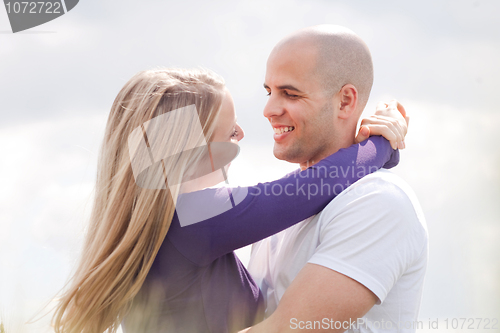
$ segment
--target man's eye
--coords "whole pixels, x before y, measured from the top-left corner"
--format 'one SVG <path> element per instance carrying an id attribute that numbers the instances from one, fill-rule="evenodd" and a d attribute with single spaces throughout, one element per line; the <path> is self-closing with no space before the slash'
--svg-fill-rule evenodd
<path id="1" fill-rule="evenodd" d="M 293 98 L 297 98 L 299 96 L 297 95 L 289 94 L 288 92 L 284 91 L 284 94 L 289 97 Z"/>
<path id="2" fill-rule="evenodd" d="M 271 94 L 270 90 L 266 95 L 266 96 L 270 96 Z"/>

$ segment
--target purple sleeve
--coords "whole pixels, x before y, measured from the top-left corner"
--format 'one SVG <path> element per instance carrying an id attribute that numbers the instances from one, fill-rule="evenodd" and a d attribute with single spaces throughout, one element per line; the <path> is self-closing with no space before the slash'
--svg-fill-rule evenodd
<path id="1" fill-rule="evenodd" d="M 388 141 L 380 136 L 373 136 L 359 144 L 342 149 L 303 171 L 298 170 L 278 180 L 249 187 L 207 189 L 182 195 L 182 204 L 187 211 L 198 212 L 216 207 L 230 207 L 226 211 L 196 223 L 186 225 L 180 223 L 179 214 L 182 206 L 176 206 L 176 212 L 167 236 L 184 256 L 199 265 L 205 265 L 223 255 L 279 232 L 319 212 L 337 195 L 351 184 L 366 175 L 383 167 L 392 168 L 399 163 L 399 151 L 392 149 Z"/>

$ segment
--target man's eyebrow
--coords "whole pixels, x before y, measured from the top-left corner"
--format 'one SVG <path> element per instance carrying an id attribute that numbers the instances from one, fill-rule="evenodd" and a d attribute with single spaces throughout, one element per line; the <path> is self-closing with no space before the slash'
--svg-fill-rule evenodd
<path id="1" fill-rule="evenodd" d="M 284 89 L 291 90 L 295 91 L 301 93 L 303 92 L 301 91 L 297 88 L 291 85 L 284 85 L 276 87 L 281 90 L 286 90 Z"/>
<path id="2" fill-rule="evenodd" d="M 291 90 L 301 93 L 302 93 L 302 91 L 295 87 L 291 85 L 283 85 L 276 87 L 280 90 L 286 90 L 284 89 Z M 264 83 L 264 85 L 263 85 L 265 89 L 270 89 L 268 85 Z"/>

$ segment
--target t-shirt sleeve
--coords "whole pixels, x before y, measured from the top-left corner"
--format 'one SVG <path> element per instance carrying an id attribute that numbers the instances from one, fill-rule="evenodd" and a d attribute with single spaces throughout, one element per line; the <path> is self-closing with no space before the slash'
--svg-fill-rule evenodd
<path id="1" fill-rule="evenodd" d="M 404 191 L 397 186 L 379 179 L 375 181 L 366 182 L 360 185 L 356 184 L 347 192 L 340 196 L 329 205 L 323 211 L 319 221 L 320 225 L 319 244 L 315 252 L 308 262 L 330 268 L 359 282 L 372 291 L 378 298 L 377 304 L 383 302 L 390 290 L 413 263 L 419 260 L 427 245 L 427 231 L 422 225 L 411 201 Z"/>
<path id="2" fill-rule="evenodd" d="M 206 264 L 227 253 L 265 238 L 289 227 L 321 211 L 341 191 L 364 176 L 381 168 L 395 166 L 399 160 L 399 153 L 391 148 L 389 142 L 382 137 L 375 136 L 359 144 L 341 150 L 303 171 L 297 171 L 288 176 L 269 183 L 260 183 L 252 187 L 246 187 L 209 189 L 186 194 L 177 202 L 175 215 L 167 236 L 183 255 L 195 263 Z"/>

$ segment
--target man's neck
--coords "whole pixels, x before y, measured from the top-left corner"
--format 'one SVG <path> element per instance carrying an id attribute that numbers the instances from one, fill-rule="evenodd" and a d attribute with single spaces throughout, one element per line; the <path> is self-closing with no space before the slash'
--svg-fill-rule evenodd
<path id="1" fill-rule="evenodd" d="M 345 135 L 345 139 L 341 140 L 335 140 L 337 144 L 333 144 L 310 159 L 304 162 L 300 163 L 301 170 L 304 170 L 313 165 L 317 163 L 323 159 L 335 153 L 339 150 L 343 148 L 347 148 L 354 144 L 354 138 L 355 130 L 353 134 Z M 346 139 L 351 138 L 353 139 Z"/>
<path id="2" fill-rule="evenodd" d="M 316 156 L 304 162 L 300 163 L 300 166 L 301 170 L 304 170 L 311 166 L 316 164 L 323 159 L 335 153 L 340 149 L 345 147 L 338 147 L 336 148 L 327 150 Z"/>

